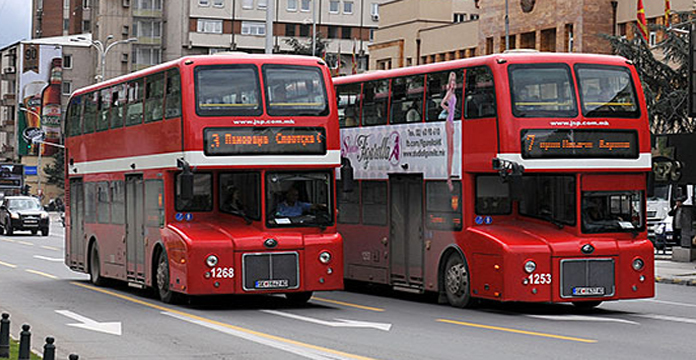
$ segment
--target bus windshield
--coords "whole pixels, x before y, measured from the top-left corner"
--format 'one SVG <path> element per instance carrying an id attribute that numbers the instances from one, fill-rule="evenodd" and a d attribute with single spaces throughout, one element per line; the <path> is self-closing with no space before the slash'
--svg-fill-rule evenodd
<path id="1" fill-rule="evenodd" d="M 591 65 L 575 65 L 576 73 L 578 80 L 583 115 L 587 117 L 627 117 L 634 118 L 639 116 L 640 114 L 636 100 L 635 91 L 631 77 L 630 71 L 626 67 Z"/>
<path id="2" fill-rule="evenodd" d="M 200 66 L 195 69 L 196 109 L 198 116 L 249 116 L 261 114 L 259 82 L 256 67 L 252 65 L 217 65 L 213 66 Z"/>
<path id="3" fill-rule="evenodd" d="M 668 200 L 669 198 L 670 185 L 656 185 L 654 188 L 652 196 L 647 199 L 649 200 Z"/>
<path id="4" fill-rule="evenodd" d="M 267 224 L 272 227 L 284 226 L 317 227 L 325 227 L 333 224 L 333 218 L 331 198 L 331 174 L 325 170 L 315 172 L 288 172 L 268 173 L 266 177 L 267 215 Z"/>
<path id="5" fill-rule="evenodd" d="M 619 191 L 615 192 L 583 192 L 582 197 L 582 232 L 587 233 L 628 232 L 635 232 L 643 230 L 643 195 L 642 191 Z"/>
<path id="6" fill-rule="evenodd" d="M 521 195 L 519 205 L 519 211 L 521 215 L 537 218 L 550 222 L 559 226 L 566 225 L 575 225 L 576 221 L 575 178 L 570 175 L 526 175 L 522 177 L 522 184 Z"/>
<path id="7" fill-rule="evenodd" d="M 510 84 L 513 115 L 517 117 L 577 117 L 577 109 L 574 88 L 571 79 L 571 73 L 568 65 L 556 64 L 544 64 L 540 65 L 510 65 L 509 70 Z"/>
<path id="8" fill-rule="evenodd" d="M 263 70 L 268 114 L 272 116 L 323 116 L 328 115 L 329 109 L 325 86 L 321 70 L 317 67 L 282 65 L 264 65 Z"/>

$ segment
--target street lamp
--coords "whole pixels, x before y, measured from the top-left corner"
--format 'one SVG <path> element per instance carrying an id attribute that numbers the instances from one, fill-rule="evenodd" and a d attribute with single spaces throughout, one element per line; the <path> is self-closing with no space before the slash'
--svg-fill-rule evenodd
<path id="1" fill-rule="evenodd" d="M 100 63 L 101 69 L 100 75 L 97 75 L 99 81 L 103 81 L 105 77 L 105 60 L 107 55 L 112 48 L 117 45 L 121 44 L 125 44 L 137 41 L 139 39 L 135 38 L 135 37 L 123 40 L 119 40 L 109 43 L 115 37 L 112 35 L 108 35 L 105 40 L 105 42 L 101 42 L 100 40 L 92 40 L 90 44 L 93 47 L 98 51 L 100 59 Z M 77 40 L 72 40 L 70 41 L 88 40 L 82 37 L 78 37 Z"/>
<path id="2" fill-rule="evenodd" d="M 39 144 L 38 152 L 37 169 L 37 193 L 41 194 L 41 170 L 42 148 L 43 145 L 47 145 L 65 149 L 64 145 L 53 143 L 43 141 L 43 136 L 40 136 L 29 139 L 34 144 Z M 41 120 L 42 116 L 36 112 L 25 107 L 23 103 L 19 105 L 19 110 L 29 113 L 37 117 Z"/>

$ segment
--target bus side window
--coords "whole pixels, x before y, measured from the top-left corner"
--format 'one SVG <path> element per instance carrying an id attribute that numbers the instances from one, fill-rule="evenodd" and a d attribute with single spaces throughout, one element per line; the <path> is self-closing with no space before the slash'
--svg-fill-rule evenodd
<path id="1" fill-rule="evenodd" d="M 129 83 L 128 86 L 128 102 L 126 118 L 126 125 L 129 126 L 143 123 L 142 122 L 143 112 L 143 82 L 142 78 L 137 80 Z"/>
<path id="2" fill-rule="evenodd" d="M 387 225 L 387 183 L 384 181 L 361 181 L 363 224 L 368 225 L 378 225 L 383 226 Z"/>
<path id="3" fill-rule="evenodd" d="M 163 181 L 159 179 L 145 180 L 145 214 L 146 218 L 145 225 L 149 227 L 164 227 L 164 198 Z"/>
<path id="4" fill-rule="evenodd" d="M 359 188 L 354 189 L 354 191 L 348 192 L 339 191 L 341 190 L 343 185 L 340 180 L 336 182 L 338 191 L 337 192 L 338 218 L 339 223 L 350 224 L 358 224 L 360 221 L 360 193 Z"/>
<path id="5" fill-rule="evenodd" d="M 360 106 L 361 98 L 361 83 L 351 84 L 341 85 L 336 87 L 338 110 L 340 128 L 355 127 L 359 125 Z"/>
<path id="6" fill-rule="evenodd" d="M 435 121 L 443 121 L 447 119 L 449 114 L 441 105 L 443 99 L 447 93 L 448 85 L 450 81 L 450 77 L 454 77 L 455 81 L 454 94 L 453 92 L 454 100 L 449 101 L 455 101 L 455 108 L 453 120 L 461 120 L 461 105 L 460 107 L 462 96 L 462 70 L 458 69 L 453 71 L 449 71 L 427 74 L 427 85 L 428 83 L 426 98 L 426 121 L 430 122 Z"/>
<path id="7" fill-rule="evenodd" d="M 84 207 L 85 211 L 84 216 L 85 216 L 84 221 L 86 223 L 96 223 L 97 219 L 97 210 L 96 199 L 97 201 L 96 192 L 96 183 L 92 182 L 84 182 L 84 195 L 85 203 Z"/>
<path id="8" fill-rule="evenodd" d="M 363 92 L 362 125 L 385 125 L 387 122 L 387 109 L 389 89 L 389 80 L 378 80 L 364 83 Z"/>
<path id="9" fill-rule="evenodd" d="M 110 123 L 111 128 L 118 128 L 123 126 L 124 116 L 124 110 L 127 100 L 127 84 L 122 84 L 114 87 L 112 92 L 111 113 Z"/>
<path id="10" fill-rule="evenodd" d="M 94 92 L 87 95 L 86 97 L 84 113 L 84 133 L 86 134 L 93 133 L 95 130 L 97 120 L 98 92 Z"/>
<path id="11" fill-rule="evenodd" d="M 445 181 L 426 181 L 426 221 L 428 229 L 439 230 L 453 230 L 458 231 L 462 230 L 462 211 L 461 182 L 457 181 L 453 182 L 454 188 L 450 191 Z"/>
<path id="12" fill-rule="evenodd" d="M 165 108 L 165 119 L 175 118 L 181 116 L 181 86 L 180 75 L 178 69 L 172 69 L 167 72 L 166 83 Z"/>
<path id="13" fill-rule="evenodd" d="M 496 103 L 495 90 L 493 76 L 489 68 L 483 67 L 470 68 L 466 70 L 466 80 L 464 106 L 464 114 L 466 119 L 490 118 L 496 116 Z"/>
<path id="14" fill-rule="evenodd" d="M 163 116 L 164 84 L 164 73 L 159 73 L 146 78 L 145 95 L 145 123 L 162 120 Z"/>
<path id="15" fill-rule="evenodd" d="M 76 136 L 81 135 L 82 131 L 82 96 L 77 96 L 72 99 L 68 108 L 67 119 L 68 121 L 67 126 L 68 132 L 68 136 Z"/>
<path id="16" fill-rule="evenodd" d="M 392 93 L 391 108 L 390 115 L 391 113 L 390 123 L 403 123 L 422 122 L 423 93 L 424 75 L 416 75 L 414 76 L 395 78 L 392 82 Z"/>
<path id="17" fill-rule="evenodd" d="M 98 222 L 101 224 L 110 224 L 110 206 L 111 200 L 108 182 L 97 182 L 97 210 Z"/>
<path id="18" fill-rule="evenodd" d="M 111 224 L 121 225 L 125 224 L 125 185 L 124 181 L 120 180 L 111 182 L 111 195 L 112 199 L 111 214 Z"/>
<path id="19" fill-rule="evenodd" d="M 109 118 L 111 99 L 112 94 L 111 92 L 111 88 L 107 88 L 100 91 L 99 108 L 99 112 L 97 122 L 97 131 L 103 131 L 108 130 L 109 126 Z"/>
<path id="20" fill-rule="evenodd" d="M 501 177 L 497 175 L 479 175 L 476 179 L 476 202 L 475 207 L 477 215 L 505 215 L 510 214 L 512 209 L 511 205 L 509 183 L 503 183 Z"/>

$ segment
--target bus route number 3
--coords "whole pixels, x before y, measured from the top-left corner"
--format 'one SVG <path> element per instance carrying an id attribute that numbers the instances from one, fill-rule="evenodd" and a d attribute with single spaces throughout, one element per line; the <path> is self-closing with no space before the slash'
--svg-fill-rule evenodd
<path id="1" fill-rule="evenodd" d="M 220 278 L 218 279 L 227 278 L 233 278 L 234 276 L 234 268 L 230 267 L 219 267 L 215 268 L 211 268 L 211 277 L 214 278 Z"/>
<path id="2" fill-rule="evenodd" d="M 528 279 L 530 284 L 538 284 L 542 285 L 551 284 L 551 278 L 552 280 L 551 274 L 547 273 L 538 273 L 536 274 L 529 274 Z"/>

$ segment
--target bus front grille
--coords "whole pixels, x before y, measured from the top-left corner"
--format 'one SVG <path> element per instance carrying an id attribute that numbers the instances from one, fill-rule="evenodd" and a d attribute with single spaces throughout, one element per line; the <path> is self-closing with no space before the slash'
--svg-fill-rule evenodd
<path id="1" fill-rule="evenodd" d="M 298 254 L 295 252 L 285 252 L 281 253 L 252 253 L 243 255 L 243 290 L 252 291 L 287 289 L 295 289 L 299 288 L 299 269 Z"/>
<path id="2" fill-rule="evenodd" d="M 613 296 L 615 291 L 615 269 L 614 260 L 606 258 L 604 259 L 573 259 L 561 260 L 561 297 L 566 298 L 609 297 Z"/>

